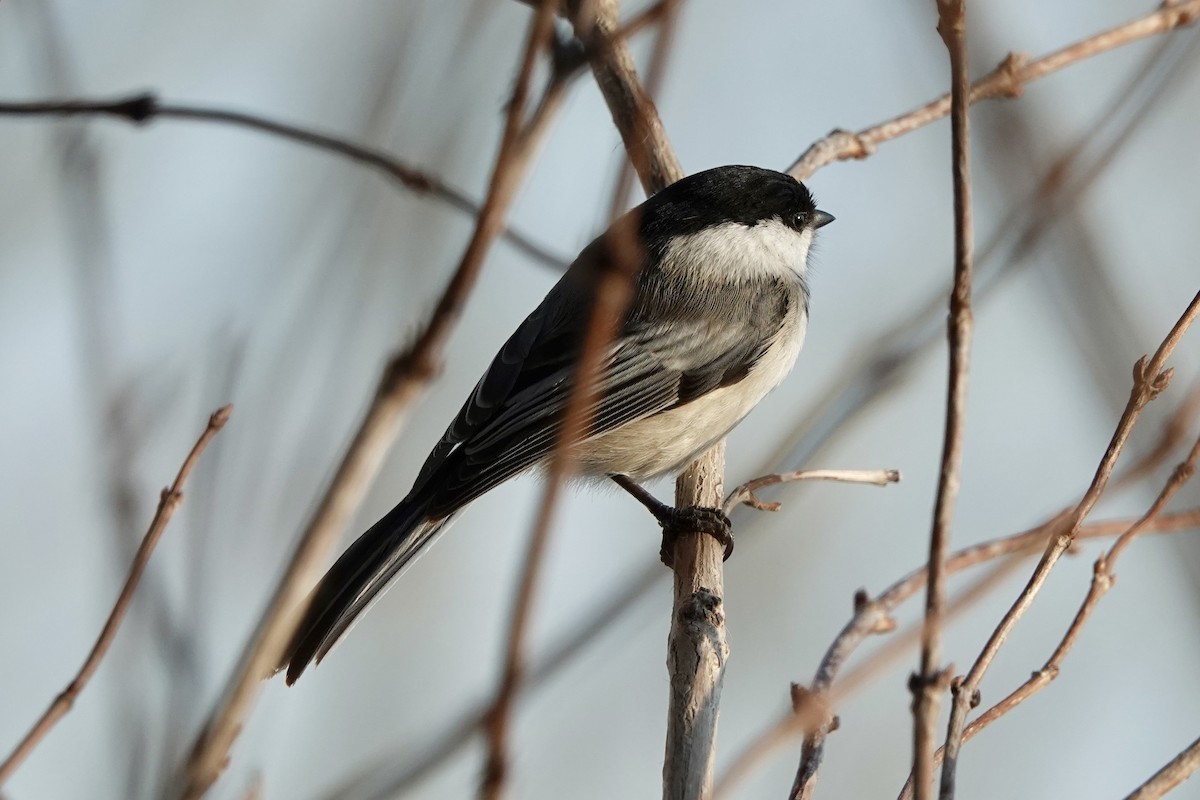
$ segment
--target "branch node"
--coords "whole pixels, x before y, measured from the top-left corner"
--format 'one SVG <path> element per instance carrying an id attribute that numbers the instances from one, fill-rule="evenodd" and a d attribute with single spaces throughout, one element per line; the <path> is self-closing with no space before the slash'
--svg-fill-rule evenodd
<path id="1" fill-rule="evenodd" d="M 427 347 L 423 347 L 419 344 L 395 354 L 388 361 L 384 369 L 377 392 L 377 396 L 384 397 L 394 394 L 399 383 L 407 381 L 424 384 L 432 381 L 439 375 L 441 368 Z"/>
<path id="2" fill-rule="evenodd" d="M 804 719 L 804 729 L 807 736 L 819 730 L 827 733 L 837 730 L 840 726 L 840 719 L 832 713 L 823 693 L 819 691 L 814 691 L 798 683 L 791 683 L 791 698 L 793 714 Z M 819 721 L 814 721 L 815 715 L 810 713 L 813 708 L 819 711 Z"/>
<path id="3" fill-rule="evenodd" d="M 564 30 L 556 28 L 555 33 L 551 41 L 551 49 L 552 80 L 558 82 L 565 80 L 583 67 L 587 62 L 588 57 L 585 44 L 582 39 Z"/>
<path id="4" fill-rule="evenodd" d="M 875 154 L 877 150 L 877 145 L 865 138 L 857 132 L 839 128 L 830 132 L 828 138 L 838 152 L 838 157 L 843 160 L 854 159 L 865 159 Z"/>
<path id="5" fill-rule="evenodd" d="M 679 619 L 685 623 L 697 623 L 715 625 L 723 625 L 722 597 L 706 587 L 700 587 L 684 602 L 679 607 Z"/>
<path id="6" fill-rule="evenodd" d="M 942 669 L 930 674 L 924 674 L 916 672 L 911 673 L 907 685 L 910 692 L 916 695 L 928 689 L 942 691 L 951 688 L 953 680 L 953 665 L 951 664 Z"/>
<path id="7" fill-rule="evenodd" d="M 1023 95 L 1024 85 L 1021 74 L 1031 58 L 1027 52 L 1009 52 L 998 66 L 995 72 L 997 84 L 996 89 L 998 96 L 1014 99 Z"/>
<path id="8" fill-rule="evenodd" d="M 782 503 L 775 501 L 765 501 L 761 499 L 752 491 L 748 491 L 746 497 L 741 501 L 746 505 L 748 505 L 757 510 L 772 512 L 778 512 L 782 507 Z"/>
<path id="9" fill-rule="evenodd" d="M 855 592 L 853 600 L 853 610 L 856 615 L 862 613 L 870 603 L 871 599 L 869 593 L 866 588 L 860 588 Z"/>
<path id="10" fill-rule="evenodd" d="M 111 113 L 124 117 L 134 124 L 143 124 L 151 120 L 159 112 L 159 101 L 153 93 L 145 92 L 111 105 Z"/>

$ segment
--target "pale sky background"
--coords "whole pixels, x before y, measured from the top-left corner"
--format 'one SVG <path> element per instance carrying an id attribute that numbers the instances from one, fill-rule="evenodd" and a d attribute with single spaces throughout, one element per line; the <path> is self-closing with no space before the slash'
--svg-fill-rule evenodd
<path id="1" fill-rule="evenodd" d="M 214 407 L 233 401 L 234 418 L 204 457 L 109 656 L 75 708 L 4 788 L 11 800 L 157 797 L 186 753 L 363 411 L 388 352 L 418 328 L 465 246 L 471 220 L 333 156 L 246 131 L 205 124 L 0 120 L 0 686 L 0 752 L 7 752 L 79 666 L 107 613 L 158 497 Z M 169 100 L 256 112 L 373 144 L 482 198 L 530 10 L 511 0 L 108 2 L 9 0 L 0 4 L 0 97 L 109 96 L 150 88 Z M 1089 481 L 1127 395 L 1132 362 L 1155 347 L 1197 290 L 1200 61 L 1192 28 L 1169 51 L 1178 73 L 1145 117 L 1091 191 L 977 308 L 963 484 L 954 533 L 955 546 L 1022 530 L 1077 498 Z M 240 798 L 257 778 L 267 798 L 369 798 L 495 687 L 516 579 L 541 488 L 529 477 L 486 496 L 394 587 L 329 658 L 292 688 L 267 684 L 212 798 Z M 881 590 L 925 559 L 940 447 L 945 383 L 944 344 L 938 342 L 897 385 L 794 466 L 902 469 L 904 482 L 886 489 L 821 484 L 777 490 L 783 512 L 737 516 L 741 542 L 725 573 L 731 650 L 720 722 L 718 773 L 786 705 L 790 681 L 806 682 L 850 612 L 855 589 Z M 686 172 L 732 162 L 784 168 L 829 129 L 866 127 L 924 103 L 946 89 L 948 69 L 931 2 L 686 1 L 659 104 Z M 966 746 L 959 773 L 962 798 L 1122 797 L 1198 736 L 1200 551 L 1195 531 L 1136 542 L 1119 563 L 1119 578 L 1051 687 Z M 730 438 L 728 484 L 750 479 L 842 374 L 948 282 L 952 244 L 949 127 L 945 120 L 882 147 L 872 159 L 824 168 L 809 185 L 837 221 L 820 235 L 808 342 L 795 372 Z M 670 584 L 663 569 L 657 586 L 519 708 L 513 798 L 642 798 L 660 794 Z M 1162 38 L 1081 63 L 973 113 L 978 241 L 1015 230 L 1010 210 L 1032 211 L 1026 196 L 1051 160 L 1101 119 Z M 447 372 L 420 402 L 344 543 L 392 506 L 502 340 L 554 282 L 555 272 L 498 243 L 449 348 Z M 534 620 L 534 660 L 629 580 L 657 563 L 658 533 L 645 512 L 622 494 L 573 490 L 559 514 Z M 568 259 L 603 228 L 622 148 L 596 87 L 584 78 L 572 90 L 513 212 L 513 225 Z M 830 737 L 818 797 L 892 798 L 910 764 L 909 653 L 839 709 L 843 728 Z M 1013 48 L 1039 55 L 1151 10 L 1154 2 L 970 2 L 972 64 L 981 75 Z M 1098 543 L 1063 561 L 982 684 L 985 705 L 998 700 L 1044 662 L 1085 594 Z M 1028 574 L 1029 564 L 949 630 L 945 656 L 964 670 Z M 1198 376 L 1200 330 L 1177 350 L 1175 383 L 1135 431 L 1131 454 L 1142 453 Z M 474 794 L 484 752 L 479 737 L 404 797 L 459 798 Z M 735 796 L 784 797 L 799 757 L 798 741 L 767 762 Z M 1143 485 L 1102 501 L 1097 519 L 1142 512 L 1179 455 Z M 1200 492 L 1188 487 L 1172 507 L 1194 508 Z M 897 614 L 902 624 L 918 619 L 917 599 Z M 1200 797 L 1200 778 L 1173 796 Z"/>

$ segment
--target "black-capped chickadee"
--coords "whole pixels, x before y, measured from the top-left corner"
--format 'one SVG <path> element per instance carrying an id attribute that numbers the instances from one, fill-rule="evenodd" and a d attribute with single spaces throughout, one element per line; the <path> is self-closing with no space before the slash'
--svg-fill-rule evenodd
<path id="1" fill-rule="evenodd" d="M 601 363 L 591 425 L 575 447 L 574 464 L 580 476 L 612 479 L 638 494 L 635 482 L 678 471 L 725 435 L 791 370 L 805 336 L 808 303 L 807 260 L 816 230 L 835 219 L 817 208 L 808 188 L 787 174 L 749 166 L 725 166 L 694 174 L 657 193 L 627 215 L 625 229 L 636 232 L 641 262 L 631 303 Z M 596 280 L 621 249 L 612 237 L 622 230 L 620 221 L 586 247 L 541 303 L 505 343 L 425 463 L 408 495 L 350 546 L 316 586 L 284 658 L 290 685 L 315 657 L 319 661 L 380 592 L 475 498 L 551 456 L 588 322 Z M 663 523 L 674 510 L 639 493 Z"/>

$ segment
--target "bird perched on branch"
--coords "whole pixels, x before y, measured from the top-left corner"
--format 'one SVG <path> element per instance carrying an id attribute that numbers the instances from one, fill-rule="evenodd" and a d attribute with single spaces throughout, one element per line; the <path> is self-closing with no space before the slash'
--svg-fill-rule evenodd
<path id="1" fill-rule="evenodd" d="M 572 452 L 576 471 L 585 477 L 612 478 L 650 508 L 667 533 L 682 528 L 710 533 L 732 548 L 728 519 L 717 509 L 675 509 L 653 499 L 637 482 L 680 470 L 724 436 L 791 370 L 805 336 L 808 309 L 807 262 L 816 231 L 834 218 L 817 208 L 808 188 L 787 174 L 749 166 L 724 166 L 688 176 L 646 200 L 586 247 L 540 304 L 506 341 L 428 458 L 408 495 L 346 550 L 314 589 L 283 659 L 291 685 L 314 659 L 320 660 L 386 587 L 473 499 L 550 457 L 558 439 L 599 280 L 622 259 L 634 258 L 632 299 L 599 363 L 594 395 L 583 417 L 588 421 Z"/>

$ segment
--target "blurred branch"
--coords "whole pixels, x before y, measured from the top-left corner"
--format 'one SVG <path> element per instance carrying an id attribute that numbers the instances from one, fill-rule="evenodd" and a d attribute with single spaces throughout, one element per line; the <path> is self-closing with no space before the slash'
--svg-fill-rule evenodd
<path id="1" fill-rule="evenodd" d="M 301 611 L 304 599 L 326 556 L 361 501 L 399 429 L 407 410 L 440 370 L 441 353 L 478 276 L 489 247 L 501 231 L 518 186 L 562 97 L 564 83 L 553 78 L 528 121 L 524 120 L 536 58 L 552 34 L 552 15 L 539 13 L 531 24 L 488 191 L 471 239 L 450 282 L 436 306 L 430 320 L 412 345 L 390 358 L 365 417 L 298 544 L 290 562 L 223 693 L 195 743 L 184 768 L 182 796 L 194 799 L 204 794 L 220 774 L 228 759 L 228 754 L 257 695 L 259 682 L 275 671 Z"/>
<path id="2" fill-rule="evenodd" d="M 942 694 L 949 684 L 949 670 L 941 667 L 945 587 L 944 563 L 949 550 L 955 505 L 961 481 L 960 473 L 964 448 L 968 376 L 973 321 L 971 303 L 974 253 L 968 115 L 970 100 L 969 66 L 967 53 L 965 0 L 937 0 L 939 20 L 937 29 L 949 54 L 951 85 L 952 170 L 954 205 L 954 281 L 949 300 L 948 331 L 949 368 L 943 446 L 930 541 L 928 579 L 919 668 L 910 678 L 914 731 L 913 772 L 926 780 L 918 782 L 918 800 L 927 800 L 933 767 L 934 733 Z"/>
<path id="3" fill-rule="evenodd" d="M 863 590 L 855 595 L 853 616 L 827 650 L 810 685 L 793 687 L 793 708 L 759 734 L 732 762 L 717 786 L 715 797 L 726 797 L 734 786 L 779 747 L 800 733 L 806 733 L 805 747 L 790 798 L 811 798 L 817 772 L 822 757 L 824 737 L 837 727 L 833 711 L 890 653 L 883 651 L 875 653 L 849 676 L 838 680 L 841 668 L 857 648 L 872 635 L 890 633 L 896 629 L 893 613 L 902 603 L 918 594 L 926 585 L 929 570 L 924 566 L 906 575 L 872 599 Z M 952 574 L 1005 557 L 1027 557 L 1034 554 L 1061 525 L 1066 515 L 1061 514 L 1046 523 L 1014 535 L 990 540 L 956 551 L 945 560 L 946 573 Z M 1158 516 L 1145 528 L 1145 532 L 1170 533 L 1200 528 L 1200 508 Z M 1088 524 L 1079 530 L 1078 540 L 1117 536 L 1129 528 L 1133 520 L 1116 520 Z M 993 581 L 986 579 L 981 583 L 989 587 Z"/>
<path id="4" fill-rule="evenodd" d="M 652 101 L 659 95 L 676 30 L 682 0 L 661 0 L 642 14 L 654 10 L 659 23 L 658 30 L 650 56 L 645 84 L 646 95 Z M 625 211 L 635 175 L 632 159 L 623 159 L 620 165 L 610 208 L 610 217 L 614 219 Z"/>
<path id="5" fill-rule="evenodd" d="M 777 511 L 782 507 L 781 503 L 764 501 L 756 496 L 757 490 L 778 484 L 806 480 L 822 480 L 883 486 L 901 481 L 900 470 L 889 469 L 887 470 L 799 470 L 765 475 L 747 482 L 737 487 L 726 499 L 722 507 L 723 512 L 728 516 L 738 506 L 744 504 L 763 511 Z"/>
<path id="6" fill-rule="evenodd" d="M 1079 638 L 1084 626 L 1102 597 L 1111 589 L 1116 577 L 1113 572 L 1117 559 L 1134 537 L 1150 529 L 1169 501 L 1195 473 L 1197 459 L 1200 458 L 1200 438 L 1198 438 L 1185 460 L 1177 466 L 1152 505 L 1142 517 L 1127 527 L 1107 552 L 1099 557 L 1095 563 L 1088 593 L 1059 644 L 1044 665 L 1019 687 L 974 720 L 963 732 L 962 743 L 969 741 L 976 734 L 1046 687 L 1060 674 L 1062 663 Z M 913 779 L 911 775 L 900 796 L 903 800 L 913 795 Z M 944 755 L 944 747 L 937 753 L 937 760 L 941 761 Z"/>
<path id="7" fill-rule="evenodd" d="M 475 216 L 481 213 L 481 207 L 462 192 L 428 173 L 406 164 L 392 154 L 347 139 L 258 115 L 226 109 L 162 102 L 154 92 L 142 92 L 111 100 L 83 99 L 58 99 L 0 102 L 0 116 L 106 116 L 141 126 L 162 119 L 210 122 L 245 128 L 289 140 L 340 156 L 378 171 L 411 191 L 433 197 L 464 213 Z M 623 41 L 665 19 L 679 0 L 662 0 L 634 15 L 612 35 L 614 41 Z M 500 236 L 517 250 L 537 262 L 560 271 L 568 266 L 568 262 L 520 232 L 506 228 Z M 586 68 L 586 56 L 580 51 L 562 50 L 555 65 L 556 80 L 565 83 Z"/>
<path id="8" fill-rule="evenodd" d="M 674 573 L 674 596 L 667 659 L 670 682 L 666 751 L 663 772 L 664 796 L 670 800 L 705 797 L 711 789 L 721 686 L 728 652 L 723 607 L 723 547 L 712 537 L 694 533 L 676 537 L 671 557 Z M 571 16 L 577 35 L 587 48 L 592 70 L 629 155 L 648 195 L 683 177 L 682 170 L 671 147 L 654 104 L 641 86 L 626 42 L 612 40 L 618 25 L 618 0 L 595 0 L 581 3 Z M 677 480 L 675 502 L 678 507 L 698 506 L 717 507 L 721 503 L 725 447 L 723 440 L 697 459 Z"/>
<path id="9" fill-rule="evenodd" d="M 1028 54 L 1011 52 L 994 71 L 972 84 L 970 95 L 970 103 L 1001 97 L 1019 97 L 1025 85 L 1078 62 L 1144 38 L 1168 32 L 1193 23 L 1200 14 L 1200 0 L 1167 1 L 1158 10 L 1087 38 L 1034 61 L 1029 61 Z M 811 145 L 787 171 L 801 180 L 806 180 L 819 169 L 836 161 L 866 158 L 874 154 L 879 144 L 899 137 L 947 116 L 951 108 L 951 97 L 949 93 L 917 109 L 858 132 L 838 129 Z"/>
<path id="10" fill-rule="evenodd" d="M 1163 796 L 1182 783 L 1200 768 L 1200 739 L 1199 738 L 1133 792 L 1127 796 L 1126 800 L 1155 800 Z"/>
<path id="11" fill-rule="evenodd" d="M 610 229 L 606 239 L 610 257 L 600 260 L 601 270 L 591 304 L 589 321 L 576 365 L 574 382 L 568 394 L 561 427 L 549 463 L 545 488 L 528 547 L 510 626 L 504 668 L 495 699 L 487 718 L 488 757 L 478 795 L 486 800 L 497 800 L 506 793 L 509 762 L 508 730 L 517 693 L 526 675 L 525 646 L 536 586 L 543 561 L 553 516 L 564 482 L 574 470 L 575 444 L 581 441 L 591 424 L 599 385 L 598 378 L 607 353 L 631 300 L 637 274 L 645 258 L 637 233 L 638 219 L 624 217 Z M 543 3 L 540 13 L 550 12 L 552 2 Z"/>
<path id="12" fill-rule="evenodd" d="M 1144 355 L 1135 365 L 1133 371 L 1133 386 L 1128 403 L 1089 487 L 1076 507 L 1069 513 L 1061 531 L 1051 538 L 1028 583 L 996 628 L 965 677 L 955 682 L 942 771 L 942 793 L 953 792 L 958 753 L 962 744 L 967 712 L 978 703 L 978 685 L 1008 635 L 1031 604 L 1053 567 L 1074 541 L 1080 526 L 1104 491 L 1123 447 L 1145 406 L 1167 388 L 1174 370 L 1165 368 L 1165 363 L 1184 334 L 1200 312 L 1200 293 L 1197 293 L 1151 359 Z"/>
<path id="13" fill-rule="evenodd" d="M 217 123 L 246 128 L 310 146 L 345 158 L 380 172 L 411 191 L 433 197 L 466 214 L 478 217 L 482 208 L 460 191 L 446 184 L 438 178 L 404 163 L 390 154 L 346 139 L 252 114 L 224 109 L 161 102 L 154 93 L 144 92 L 113 100 L 72 99 L 19 102 L 0 102 L 0 116 L 108 116 L 141 125 L 160 119 L 175 119 Z M 567 262 L 523 234 L 507 229 L 500 235 L 516 249 L 538 262 L 560 271 L 566 268 Z"/>
<path id="14" fill-rule="evenodd" d="M 618 39 L 618 0 L 592 0 L 579 3 L 572 16 L 576 34 L 584 45 L 593 73 L 624 143 L 627 152 L 641 180 L 647 194 L 652 194 L 682 178 L 684 174 L 667 138 L 656 108 L 641 86 L 631 54 L 625 41 Z"/>
<path id="15" fill-rule="evenodd" d="M 95 644 L 74 679 L 56 698 L 18 745 L 0 766 L 0 786 L 8 779 L 62 717 L 70 711 L 76 699 L 88 684 L 111 645 L 123 620 L 129 609 L 135 592 L 152 554 L 175 511 L 183 499 L 182 489 L 203 451 L 228 420 L 232 412 L 232 405 L 226 405 L 212 414 L 205 429 L 183 462 L 172 485 L 162 490 L 157 510 L 135 555 L 125 582 Z"/>

